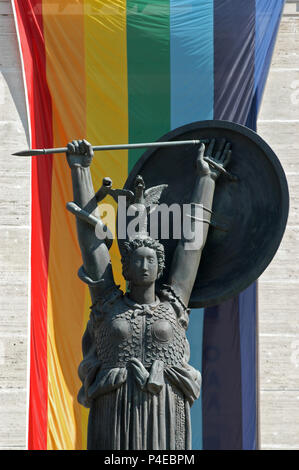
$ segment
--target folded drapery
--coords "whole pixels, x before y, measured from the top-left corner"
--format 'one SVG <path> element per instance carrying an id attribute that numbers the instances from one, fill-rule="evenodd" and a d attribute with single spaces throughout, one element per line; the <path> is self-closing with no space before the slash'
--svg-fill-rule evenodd
<path id="1" fill-rule="evenodd" d="M 126 367 L 119 367 L 108 369 L 102 369 L 99 361 L 95 362 L 90 368 L 84 379 L 82 388 L 80 389 L 78 397 L 79 402 L 86 407 L 90 407 L 92 401 L 99 396 L 110 392 L 120 387 L 127 379 L 128 374 L 133 374 L 135 380 L 141 390 L 156 394 L 160 392 L 166 380 L 181 391 L 191 405 L 200 396 L 201 376 L 199 372 L 190 365 L 174 366 L 169 366 L 165 367 L 163 361 L 155 360 L 148 371 L 138 358 L 133 358 L 128 362 Z"/>

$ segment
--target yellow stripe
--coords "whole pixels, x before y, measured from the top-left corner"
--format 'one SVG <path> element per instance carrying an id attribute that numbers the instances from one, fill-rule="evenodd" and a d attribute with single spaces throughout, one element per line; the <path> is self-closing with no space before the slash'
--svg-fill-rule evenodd
<path id="1" fill-rule="evenodd" d="M 93 145 L 128 142 L 128 107 L 127 74 L 126 29 L 126 0 L 106 0 L 85 0 L 85 44 L 87 123 L 87 138 Z M 92 166 L 92 176 L 95 188 L 98 189 L 101 185 L 103 176 L 111 176 L 114 188 L 122 188 L 127 177 L 128 165 L 128 152 L 124 150 L 101 153 L 97 155 Z M 125 284 L 121 272 L 120 256 L 116 240 L 112 246 L 110 253 L 116 282 L 125 288 Z M 115 203 L 110 198 L 108 202 Z"/>
<path id="2" fill-rule="evenodd" d="M 77 393 L 80 387 L 77 371 L 78 364 L 81 360 L 81 341 L 83 329 L 85 288 L 77 277 L 76 273 L 82 261 L 76 237 L 75 218 L 66 211 L 65 204 L 72 199 L 70 171 L 64 157 L 56 156 L 53 162 L 52 194 L 48 293 L 48 426 L 47 449 L 82 449 L 82 408 L 77 402 Z M 69 15 L 61 14 L 69 2 L 65 0 L 58 3 L 52 0 L 43 0 L 43 14 L 46 55 L 47 78 L 53 103 L 53 124 L 54 146 L 65 146 L 69 140 L 85 137 L 86 128 L 84 42 L 83 0 L 76 2 L 76 11 Z"/>

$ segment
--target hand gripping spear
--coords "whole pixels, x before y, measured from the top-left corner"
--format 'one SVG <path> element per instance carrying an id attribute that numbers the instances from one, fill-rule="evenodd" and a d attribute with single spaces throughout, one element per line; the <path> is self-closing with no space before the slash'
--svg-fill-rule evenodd
<path id="1" fill-rule="evenodd" d="M 205 139 L 203 140 L 197 140 L 177 141 L 155 142 L 142 143 L 128 144 L 108 145 L 94 146 L 91 148 L 95 151 L 115 150 L 130 149 L 144 148 L 151 147 L 166 147 L 182 145 L 198 145 L 201 143 L 206 143 L 209 141 Z M 18 156 L 34 156 L 38 155 L 59 154 L 65 153 L 68 151 L 67 147 L 60 147 L 62 148 L 39 149 L 31 149 L 17 152 L 11 155 Z"/>
<path id="2" fill-rule="evenodd" d="M 121 150 L 126 149 L 148 148 L 151 147 L 168 147 L 184 145 L 198 145 L 202 143 L 207 143 L 210 141 L 207 139 L 179 141 L 150 142 L 146 143 L 123 144 L 94 146 L 92 146 L 93 151 Z M 11 155 L 16 156 L 25 156 L 25 157 L 42 155 L 57 154 L 63 154 L 68 151 L 67 147 L 59 147 L 61 148 L 39 149 L 30 149 L 16 152 Z M 231 180 L 235 181 L 237 179 L 229 173 L 222 167 L 218 165 L 207 157 L 204 157 L 204 161 L 205 160 L 226 177 Z"/>

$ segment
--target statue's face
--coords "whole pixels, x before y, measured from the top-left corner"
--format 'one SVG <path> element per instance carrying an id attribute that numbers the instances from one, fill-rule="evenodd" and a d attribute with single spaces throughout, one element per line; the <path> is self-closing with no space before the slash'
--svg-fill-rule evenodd
<path id="1" fill-rule="evenodd" d="M 156 281 L 158 272 L 158 262 L 156 252 L 152 248 L 146 247 L 139 247 L 132 253 L 130 258 L 129 275 L 129 279 L 133 284 L 138 285 L 147 285 L 152 283 Z"/>

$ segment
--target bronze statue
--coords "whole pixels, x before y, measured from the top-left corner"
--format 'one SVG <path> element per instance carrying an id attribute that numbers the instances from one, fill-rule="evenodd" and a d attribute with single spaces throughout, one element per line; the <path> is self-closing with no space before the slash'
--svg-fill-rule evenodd
<path id="1" fill-rule="evenodd" d="M 189 347 L 186 335 L 189 313 L 188 304 L 204 246 L 208 235 L 209 223 L 203 223 L 203 238 L 200 250 L 184 250 L 184 238 L 177 242 L 167 283 L 156 293 L 156 280 L 161 276 L 164 266 L 164 248 L 160 242 L 149 237 L 137 237 L 121 244 L 123 274 L 129 285 L 128 293 L 123 293 L 114 282 L 107 240 L 99 240 L 96 236 L 93 223 L 77 216 L 77 231 L 84 265 L 79 269 L 79 277 L 89 285 L 92 302 L 91 313 L 83 339 L 83 359 L 79 367 L 79 374 L 82 384 L 78 397 L 79 403 L 90 408 L 88 428 L 88 449 L 178 450 L 191 448 L 190 407 L 200 394 L 201 373 L 189 365 Z M 206 222 L 210 220 L 215 185 L 218 177 L 231 159 L 230 144 L 222 140 L 218 151 L 214 153 L 215 139 L 211 139 L 206 152 L 204 144 L 200 144 L 196 161 L 196 179 L 190 203 L 202 205 L 206 210 Z M 93 150 L 88 142 L 82 140 L 68 143 L 67 160 L 71 170 L 75 206 L 99 220 L 98 201 L 109 191 L 95 195 L 89 168 L 92 162 Z M 140 179 L 136 182 L 140 192 L 138 202 L 143 202 L 144 182 Z M 111 182 L 106 178 L 104 185 L 111 189 Z"/>
<path id="2" fill-rule="evenodd" d="M 282 166 L 271 148 L 253 131 L 236 123 L 212 120 L 190 123 L 171 131 L 156 142 L 135 144 L 92 146 L 84 140 L 74 141 L 63 148 L 26 150 L 13 154 L 20 156 L 66 153 L 72 176 L 74 201 L 67 203 L 67 209 L 76 216 L 78 238 L 83 260 L 78 276 L 89 286 L 92 303 L 90 316 L 82 341 L 83 359 L 79 367 L 79 374 L 82 384 L 78 397 L 79 402 L 90 409 L 88 429 L 88 449 L 125 450 L 180 450 L 191 448 L 190 407 L 199 396 L 201 383 L 201 373 L 189 365 L 189 345 L 186 337 L 190 308 L 216 305 L 238 294 L 258 278 L 270 263 L 280 244 L 287 222 L 289 203 L 288 185 Z M 139 223 L 140 233 L 123 240 L 117 237 L 122 258 L 123 272 L 128 288 L 126 294 L 115 285 L 109 253 L 112 242 L 112 235 L 99 216 L 98 204 L 108 195 L 120 203 L 120 197 L 125 197 L 128 210 L 138 205 L 145 218 Z M 201 232 L 201 242 L 196 248 L 186 249 L 186 233 L 177 240 L 147 235 L 147 217 L 152 213 L 151 203 L 171 205 L 177 202 L 182 205 L 187 202 L 191 208 L 189 216 L 193 233 Z M 94 151 L 149 147 L 132 169 L 123 189 L 113 189 L 111 178 L 104 178 L 101 188 L 95 193 L 90 172 Z M 195 215 L 197 207 L 203 208 L 202 218 Z M 231 144 L 234 151 L 234 157 L 231 161 Z M 226 169 L 230 162 L 230 172 Z"/>

